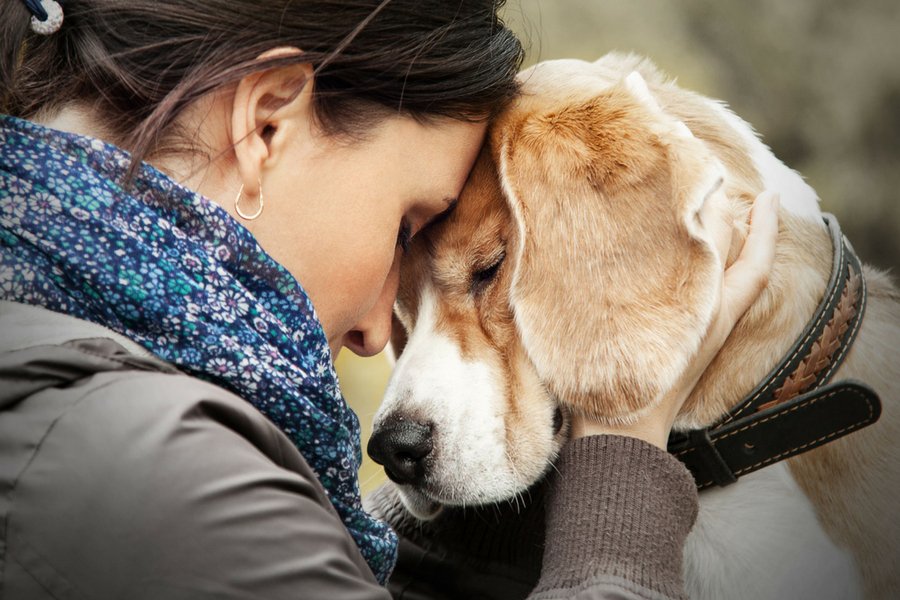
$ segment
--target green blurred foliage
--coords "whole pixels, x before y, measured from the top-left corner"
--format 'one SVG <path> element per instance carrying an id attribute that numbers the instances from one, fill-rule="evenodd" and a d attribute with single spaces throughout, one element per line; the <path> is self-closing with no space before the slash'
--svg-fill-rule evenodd
<path id="1" fill-rule="evenodd" d="M 367 358 L 360 357 L 344 348 L 339 354 L 335 363 L 342 391 L 348 403 L 360 419 L 363 459 L 359 472 L 360 486 L 363 494 L 370 492 L 387 479 L 382 467 L 372 461 L 365 450 L 371 432 L 373 417 L 381 401 L 394 365 L 386 352 Z"/>
<path id="2" fill-rule="evenodd" d="M 591 61 L 611 50 L 632 51 L 647 56 L 682 85 L 727 102 L 735 112 L 752 124 L 779 158 L 804 175 L 819 194 L 823 210 L 835 213 L 863 260 L 887 269 L 900 264 L 900 88 L 900 3 L 896 0 L 865 0 L 845 3 L 834 0 L 633 0 L 626 2 L 591 0 L 510 0 L 503 18 L 521 36 L 528 49 L 528 63 L 555 58 L 579 58 Z"/>

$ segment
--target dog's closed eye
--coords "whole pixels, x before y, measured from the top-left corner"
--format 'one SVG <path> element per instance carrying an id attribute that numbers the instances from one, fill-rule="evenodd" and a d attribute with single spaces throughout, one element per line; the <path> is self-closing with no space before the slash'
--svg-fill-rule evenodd
<path id="1" fill-rule="evenodd" d="M 501 252 L 487 267 L 479 269 L 473 272 L 470 287 L 471 294 L 476 296 L 481 294 L 486 289 L 487 289 L 494 280 L 499 271 L 505 257 L 505 252 Z"/>

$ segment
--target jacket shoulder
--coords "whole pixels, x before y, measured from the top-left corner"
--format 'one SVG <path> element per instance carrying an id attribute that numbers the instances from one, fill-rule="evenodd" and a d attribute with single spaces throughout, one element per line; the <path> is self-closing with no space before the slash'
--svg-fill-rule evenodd
<path id="1" fill-rule="evenodd" d="M 69 394 L 66 410 L 55 419 L 16 482 L 7 530 L 7 561 L 31 565 L 30 577 L 66 584 L 91 598 L 208 597 L 294 597 L 297 584 L 332 593 L 336 573 L 356 586 L 377 585 L 310 467 L 285 436 L 247 402 L 221 388 L 182 374 L 123 371 L 97 374 L 76 386 L 41 391 L 47 404 L 54 394 Z"/>

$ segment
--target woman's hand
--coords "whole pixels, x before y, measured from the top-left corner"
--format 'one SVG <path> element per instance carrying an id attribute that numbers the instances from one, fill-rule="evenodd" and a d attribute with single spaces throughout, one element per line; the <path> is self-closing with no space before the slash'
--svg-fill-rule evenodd
<path id="1" fill-rule="evenodd" d="M 572 438 L 591 435 L 610 434 L 636 437 L 666 450 L 670 430 L 675 418 L 701 376 L 717 354 L 739 319 L 754 302 L 765 287 L 774 261 L 776 236 L 778 231 L 778 195 L 765 191 L 757 197 L 751 212 L 750 231 L 737 260 L 724 271 L 721 301 L 716 315 L 696 355 L 677 384 L 656 407 L 633 423 L 626 425 L 611 425 L 598 422 L 582 416 L 574 416 L 572 423 Z"/>

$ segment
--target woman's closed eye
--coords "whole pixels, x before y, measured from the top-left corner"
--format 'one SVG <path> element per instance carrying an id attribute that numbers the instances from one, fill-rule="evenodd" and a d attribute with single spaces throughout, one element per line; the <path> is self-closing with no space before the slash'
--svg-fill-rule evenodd
<path id="1" fill-rule="evenodd" d="M 421 217 L 421 213 L 429 213 L 423 224 L 419 218 L 406 216 L 401 220 L 397 238 L 397 246 L 401 248 L 405 254 L 409 251 L 412 239 L 418 232 L 426 228 L 434 226 L 448 218 L 454 210 L 458 202 L 456 198 L 446 198 L 436 203 L 422 203 L 430 208 L 420 211 L 418 216 Z M 445 208 L 439 212 L 430 207 L 435 204 Z M 421 223 L 414 229 L 412 223 Z"/>
<path id="2" fill-rule="evenodd" d="M 405 254 L 409 251 L 412 238 L 412 227 L 406 218 L 401 220 L 397 238 L 397 245 Z"/>

